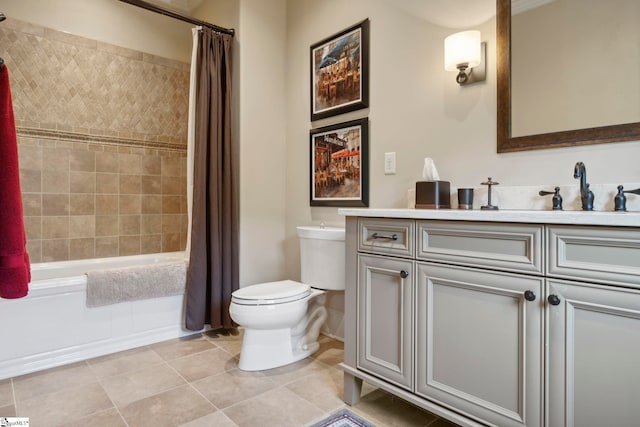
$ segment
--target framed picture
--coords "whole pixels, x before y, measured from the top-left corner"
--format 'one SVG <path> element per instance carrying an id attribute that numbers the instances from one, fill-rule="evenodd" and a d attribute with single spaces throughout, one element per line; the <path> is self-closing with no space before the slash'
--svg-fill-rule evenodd
<path id="1" fill-rule="evenodd" d="M 368 107 L 369 103 L 369 20 L 367 19 L 311 46 L 311 117 L 312 121 Z"/>
<path id="2" fill-rule="evenodd" d="M 310 206 L 361 207 L 368 207 L 368 120 L 366 118 L 310 130 Z"/>

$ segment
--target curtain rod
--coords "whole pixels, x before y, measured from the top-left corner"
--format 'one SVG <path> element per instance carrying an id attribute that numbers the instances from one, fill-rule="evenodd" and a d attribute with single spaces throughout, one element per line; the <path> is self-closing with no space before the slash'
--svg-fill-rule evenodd
<path id="1" fill-rule="evenodd" d="M 120 1 L 129 4 L 179 20 L 200 26 L 208 27 L 218 32 L 228 34 L 234 37 L 235 30 L 225 28 L 181 14 L 161 7 L 142 0 L 118 0 Z"/>

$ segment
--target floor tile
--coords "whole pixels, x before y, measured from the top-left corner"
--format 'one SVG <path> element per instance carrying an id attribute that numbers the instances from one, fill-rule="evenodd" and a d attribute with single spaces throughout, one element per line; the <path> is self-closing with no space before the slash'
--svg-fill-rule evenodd
<path id="1" fill-rule="evenodd" d="M 222 334 L 218 332 L 214 331 L 210 331 L 203 334 L 205 338 L 209 340 L 219 347 L 225 350 L 233 356 L 239 356 L 242 345 L 243 329 L 238 329 L 232 333 Z"/>
<path id="2" fill-rule="evenodd" d="M 165 360 L 172 360 L 192 354 L 212 349 L 216 347 L 212 342 L 204 338 L 199 334 L 194 335 L 178 339 L 171 340 L 155 344 L 148 346 Z"/>
<path id="3" fill-rule="evenodd" d="M 183 379 L 170 367 L 164 363 L 153 365 L 139 371 L 103 378 L 101 382 L 109 396 L 118 407 L 124 406 L 130 403 L 176 387 L 185 383 Z"/>
<path id="4" fill-rule="evenodd" d="M 185 385 L 132 403 L 122 408 L 121 413 L 129 427 L 175 427 L 200 418 L 217 410 L 212 405 L 189 385 Z"/>
<path id="5" fill-rule="evenodd" d="M 319 372 L 330 368 L 328 366 L 311 358 L 307 358 L 294 363 L 269 370 L 259 371 L 278 384 L 282 385 Z"/>
<path id="6" fill-rule="evenodd" d="M 257 372 L 247 372 L 237 369 L 229 371 L 194 382 L 193 386 L 218 408 L 222 409 L 275 388 L 276 384 L 261 373 Z"/>
<path id="7" fill-rule="evenodd" d="M 286 388 L 282 387 L 268 392 L 230 407 L 224 410 L 225 414 L 240 427 L 268 426 L 289 427 L 297 427 L 302 426 L 321 416 L 324 413 L 317 407 Z"/>
<path id="8" fill-rule="evenodd" d="M 435 415 L 429 413 L 401 399 L 381 390 L 376 390 L 362 397 L 359 403 L 350 408 L 356 413 L 368 419 L 375 423 L 390 427 L 421 427 L 429 425 L 438 419 Z"/>
<path id="9" fill-rule="evenodd" d="M 430 424 L 428 424 L 428 427 L 458 427 L 458 425 L 454 423 L 452 423 L 446 420 L 440 418 Z"/>
<path id="10" fill-rule="evenodd" d="M 16 416 L 15 406 L 13 404 L 1 407 L 0 408 L 0 417 L 12 417 Z"/>
<path id="11" fill-rule="evenodd" d="M 87 362 L 95 374 L 100 378 L 135 371 L 146 367 L 152 364 L 160 363 L 164 360 L 155 352 L 147 347 L 142 347 L 88 360 Z"/>
<path id="12" fill-rule="evenodd" d="M 225 371 L 235 369 L 237 364 L 230 354 L 220 348 L 215 348 L 210 350 L 205 351 L 170 361 L 169 364 L 175 368 L 187 381 L 193 381 L 221 373 Z"/>
<path id="13" fill-rule="evenodd" d="M 179 427 L 213 427 L 211 426 L 220 427 L 237 427 L 237 425 L 232 421 L 221 411 L 216 412 L 182 425 Z"/>
<path id="14" fill-rule="evenodd" d="M 27 416 L 36 425 L 54 426 L 52 419 L 60 426 L 123 427 L 155 426 L 186 427 L 240 427 L 257 425 L 304 426 L 318 421 L 342 408 L 343 373 L 337 365 L 343 361 L 343 343 L 321 335 L 319 350 L 311 357 L 293 364 L 265 371 L 247 372 L 236 369 L 243 336 L 241 328 L 237 333 L 208 332 L 109 355 L 62 367 L 0 381 L 0 416 Z M 364 382 L 360 402 L 349 409 L 380 427 L 454 427 L 454 425 L 374 387 Z"/>
<path id="15" fill-rule="evenodd" d="M 310 357 L 331 366 L 334 366 L 344 361 L 344 344 L 341 342 L 321 335 L 318 341 L 320 345 L 319 350 Z"/>
<path id="16" fill-rule="evenodd" d="M 13 405 L 14 401 L 12 384 L 10 379 L 0 381 L 0 407 L 8 406 L 9 405 Z M 2 416 L 2 413 L 0 413 L 0 416 Z"/>
<path id="17" fill-rule="evenodd" d="M 24 400 L 54 392 L 67 387 L 74 387 L 79 385 L 96 383 L 96 376 L 85 362 L 81 362 L 70 365 L 68 365 L 18 377 L 13 380 L 16 402 L 20 402 Z"/>
<path id="18" fill-rule="evenodd" d="M 17 406 L 17 417 L 30 417 L 30 424 L 37 426 L 46 426 L 50 427 L 62 425 L 112 407 L 113 404 L 101 386 L 97 383 L 65 388 L 45 395 L 39 395 L 29 399 L 19 402 Z"/>
<path id="19" fill-rule="evenodd" d="M 70 422 L 64 424 L 64 427 L 127 427 L 123 419 L 116 408 L 112 408 L 83 418 Z"/>
<path id="20" fill-rule="evenodd" d="M 297 394 L 326 412 L 333 412 L 345 406 L 345 404 L 342 399 L 343 393 L 343 372 L 335 368 L 331 368 L 296 381 L 289 383 L 286 387 Z"/>

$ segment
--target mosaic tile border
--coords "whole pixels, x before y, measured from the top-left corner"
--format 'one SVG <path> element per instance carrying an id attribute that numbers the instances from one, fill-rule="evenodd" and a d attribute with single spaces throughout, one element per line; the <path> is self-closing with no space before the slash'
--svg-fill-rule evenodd
<path id="1" fill-rule="evenodd" d="M 44 139 L 63 140 L 69 142 L 118 146 L 125 146 L 148 149 L 176 151 L 186 151 L 186 145 L 182 144 L 164 143 L 118 137 L 103 136 L 55 130 L 44 129 L 23 127 L 17 127 L 17 135 L 21 137 L 39 138 Z"/>

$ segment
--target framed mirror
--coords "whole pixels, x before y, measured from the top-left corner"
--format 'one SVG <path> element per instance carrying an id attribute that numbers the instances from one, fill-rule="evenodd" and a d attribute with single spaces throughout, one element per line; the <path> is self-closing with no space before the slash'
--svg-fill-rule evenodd
<path id="1" fill-rule="evenodd" d="M 615 142 L 640 140 L 640 79 L 636 79 L 640 60 L 637 47 L 640 31 L 633 19 L 640 10 L 640 3 L 635 0 L 614 0 L 618 7 L 612 7 L 611 2 L 589 1 L 588 7 L 583 0 L 497 0 L 497 153 Z M 602 13 L 592 10 L 599 4 L 605 8 Z M 614 27 L 606 27 L 602 23 L 611 21 Z M 573 2 L 575 9 L 566 9 Z M 593 33 L 601 28 L 603 33 Z M 593 26 L 594 18 L 599 23 Z"/>

